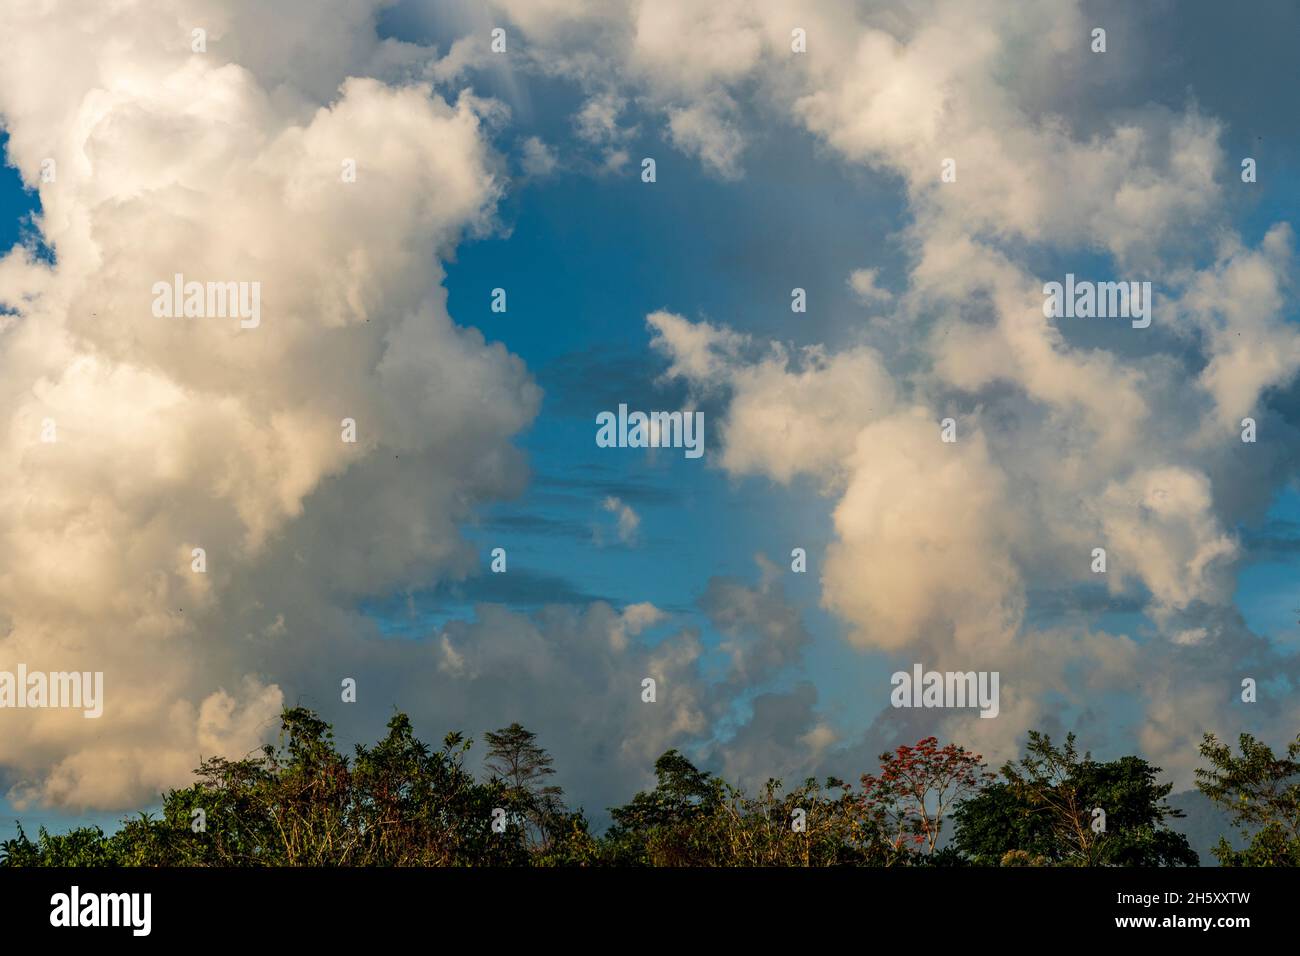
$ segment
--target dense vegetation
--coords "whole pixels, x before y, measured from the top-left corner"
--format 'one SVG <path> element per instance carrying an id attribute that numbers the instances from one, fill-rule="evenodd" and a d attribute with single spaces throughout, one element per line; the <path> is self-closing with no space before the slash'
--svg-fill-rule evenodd
<path id="1" fill-rule="evenodd" d="M 880 756 L 881 768 L 853 785 L 837 779 L 807 780 L 788 792 L 776 779 L 752 795 L 699 768 L 674 749 L 655 761 L 656 787 L 611 810 L 613 824 L 603 835 L 592 834 L 584 813 L 567 808 L 549 756 L 518 723 L 487 735 L 486 781 L 463 766 L 472 742 L 453 732 L 436 751 L 415 738 L 409 719 L 400 713 L 389 722 L 387 738 L 349 758 L 337 752 L 329 725 L 307 709 L 285 710 L 280 741 L 252 759 L 203 761 L 193 786 L 166 794 L 161 819 L 142 813 L 109 836 L 92 826 L 55 836 L 42 828 L 34 841 L 24 832 L 0 845 L 0 866 L 487 866 L 1196 865 L 1196 853 L 1165 821 L 1182 814 L 1165 803 L 1172 786 L 1155 781 L 1160 770 L 1134 755 L 1102 763 L 1077 750 L 1073 734 L 1060 746 L 1044 735 L 1032 733 L 1025 756 L 992 775 L 975 753 L 929 738 Z M 1300 858 L 1300 739 L 1280 759 L 1253 737 L 1242 735 L 1239 755 L 1208 735 L 1200 749 L 1210 768 L 1198 771 L 1201 791 L 1228 810 L 1251 839 L 1241 852 L 1222 840 L 1215 851 L 1223 865 L 1296 865 Z"/>

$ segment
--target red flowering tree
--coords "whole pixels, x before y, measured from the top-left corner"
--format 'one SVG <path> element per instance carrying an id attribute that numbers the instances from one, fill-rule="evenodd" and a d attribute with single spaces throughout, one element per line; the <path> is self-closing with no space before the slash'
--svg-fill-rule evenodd
<path id="1" fill-rule="evenodd" d="M 864 813 L 879 825 L 896 853 L 924 852 L 928 856 L 935 852 L 945 814 L 956 803 L 974 794 L 995 778 L 984 769 L 982 757 L 954 744 L 939 747 L 937 737 L 930 736 L 913 745 L 901 745 L 893 752 L 880 755 L 881 767 L 878 775 L 863 774 L 861 799 Z"/>

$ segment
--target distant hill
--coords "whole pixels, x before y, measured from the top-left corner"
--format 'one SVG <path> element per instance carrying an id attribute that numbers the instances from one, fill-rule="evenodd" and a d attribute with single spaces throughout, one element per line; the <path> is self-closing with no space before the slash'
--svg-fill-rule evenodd
<path id="1" fill-rule="evenodd" d="M 1186 835 L 1193 849 L 1199 854 L 1201 866 L 1219 866 L 1211 851 L 1222 835 L 1236 848 L 1243 848 L 1246 842 L 1242 833 L 1233 826 L 1228 815 L 1196 789 L 1171 794 L 1167 800 L 1169 805 L 1185 812 L 1186 817 L 1167 821 L 1171 828 Z"/>

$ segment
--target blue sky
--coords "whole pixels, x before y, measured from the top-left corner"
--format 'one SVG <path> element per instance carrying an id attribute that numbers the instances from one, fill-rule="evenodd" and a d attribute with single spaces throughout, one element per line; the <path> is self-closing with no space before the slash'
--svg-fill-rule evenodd
<path id="1" fill-rule="evenodd" d="M 746 137 L 744 176 L 730 180 L 670 142 L 656 94 L 631 88 L 621 120 L 631 161 L 619 172 L 602 171 L 592 143 L 576 134 L 575 114 L 600 91 L 571 76 L 484 67 L 447 84 L 448 99 L 460 83 L 510 106 L 509 119 L 484 131 L 510 178 L 488 235 L 465 237 L 443 265 L 450 319 L 517 355 L 543 393 L 539 413 L 510 442 L 527 456 L 527 477 L 518 496 L 478 503 L 456 522 L 480 559 L 477 572 L 435 567 L 425 579 L 339 599 L 390 642 L 429 643 L 450 624 L 480 620 L 482 605 L 501 605 L 528 616 L 549 605 L 653 604 L 666 615 L 637 637 L 649 649 L 684 632 L 698 634 L 714 677 L 726 672 L 725 635 L 701 605 L 715 577 L 755 588 L 762 577 L 756 555 L 775 563 L 782 596 L 810 636 L 794 663 L 733 695 L 707 730 L 680 744 L 710 766 L 745 762 L 725 749 L 750 720 L 752 697 L 815 687 L 817 711 L 838 735 L 845 761 L 883 740 L 880 712 L 891 672 L 934 644 L 871 646 L 851 637 L 862 622 L 825 606 L 821 561 L 835 538 L 836 492 L 806 472 L 788 484 L 718 464 L 732 393 L 665 376 L 669 362 L 652 347 L 646 316 L 660 309 L 797 350 L 820 345 L 831 355 L 888 339 L 885 306 L 863 306 L 848 283 L 854 269 L 876 269 L 878 285 L 900 297 L 909 291 L 915 249 L 909 236 L 921 206 L 891 162 L 862 163 L 742 86 L 732 89 Z M 1080 144 L 1129 117 L 1193 111 L 1218 120 L 1224 157 L 1257 156 L 1261 181 L 1247 188 L 1227 177 L 1223 217 L 1212 226 L 1256 248 L 1275 223 L 1300 221 L 1300 134 L 1294 122 L 1296 11 L 1277 3 L 1248 18 L 1213 3 L 1189 3 L 1165 14 L 1120 14 L 1120 4 L 1084 5 L 1088 17 L 1126 17 L 1107 67 L 1074 92 L 1037 102 L 1023 89 L 1023 110 L 1065 112 Z M 1216 489 L 1226 529 L 1242 541 L 1229 603 L 1205 614 L 1235 616 L 1283 657 L 1296 653 L 1300 632 L 1300 588 L 1296 585 L 1300 508 L 1287 453 L 1258 476 Z M 1115 596 L 1089 581 L 1044 588 L 1029 569 L 1024 628 L 1054 628 L 1076 623 L 1153 646 L 1167 637 L 1152 616 L 1152 593 L 1139 578 Z M 594 444 L 595 414 L 606 409 L 681 409 L 698 396 L 706 413 L 708 457 L 693 462 L 674 450 L 601 449 Z M 1114 685 L 1097 694 L 1045 698 L 1055 729 L 1079 725 L 1095 732 L 1094 750 L 1106 757 L 1138 750 L 1144 703 L 1128 686 Z M 1038 275 L 1112 275 L 1125 267 L 1102 242 L 1040 242 L 1009 236 L 997 246 Z M 1166 327 L 1141 340 L 1091 326 L 1062 330 L 1071 349 L 1106 349 L 1128 361 L 1159 352 L 1202 367 L 1201 343 Z M 402 3 L 379 19 L 379 35 L 445 48 L 465 27 L 428 4 Z M 30 219 L 40 202 L 12 167 L 0 171 L 0 248 L 39 238 Z M 0 839 L 18 816 L 29 829 L 119 820 L 121 811 L 35 805 L 20 812 L 0 796 Z M 1300 427 L 1300 391 L 1293 382 L 1266 391 L 1261 419 Z M 548 144 L 560 163 L 548 176 L 528 176 L 521 165 L 524 141 L 534 135 Z M 1207 230 L 1189 236 L 1180 268 L 1209 269 L 1216 261 Z M 269 678 L 338 716 L 326 690 L 271 672 Z M 632 541 L 620 541 L 607 497 L 631 506 L 641 521 Z M 373 736 L 384 705 L 339 733 L 344 743 Z M 494 546 L 508 549 L 509 574 L 488 573 L 488 554 Z M 916 353 L 905 349 L 886 359 L 891 372 L 910 374 Z M 657 158 L 657 183 L 642 184 L 636 172 L 642 155 Z M 810 574 L 788 573 L 794 546 L 808 550 Z M 790 289 L 807 289 L 808 313 L 790 313 Z M 491 292 L 499 286 L 508 292 L 508 312 L 490 311 Z M 991 391 L 968 399 L 972 409 L 997 407 Z M 565 733 L 564 716 L 555 717 L 542 742 Z M 1077 690 L 1085 678 L 1067 666 L 1061 679 Z M 430 740 L 452 727 L 420 726 Z M 1199 604 L 1180 609 L 1194 628 Z M 1298 320 L 1290 297 L 1282 321 Z"/>
<path id="2" fill-rule="evenodd" d="M 899 202 L 882 183 L 853 182 L 835 163 L 818 162 L 809 142 L 797 142 L 799 155 L 780 163 L 820 170 L 798 194 L 779 178 L 722 184 L 683 158 L 666 157 L 659 174 L 674 183 L 650 192 L 639 181 L 621 182 L 562 172 L 544 183 L 526 185 L 506 203 L 503 234 L 464 243 L 447 267 L 448 307 L 458 323 L 473 326 L 523 359 L 546 393 L 542 414 L 518 445 L 527 452 L 533 478 L 521 498 L 491 506 L 463 530 L 484 557 L 481 571 L 467 580 L 370 598 L 360 605 L 388 633 L 418 638 L 449 619 L 472 615 L 475 602 L 494 602 L 530 610 L 542 604 L 604 600 L 619 605 L 647 600 L 674 616 L 646 637 L 689 623 L 715 644 L 719 637 L 696 605 L 713 576 L 754 579 L 758 553 L 787 566 L 793 546 L 818 555 L 830 535 L 828 517 L 812 486 L 780 491 L 759 480 L 735 480 L 674 453 L 598 450 L 594 442 L 594 412 L 626 402 L 633 408 L 680 407 L 683 389 L 658 382 L 663 364 L 646 352 L 645 314 L 666 306 L 806 343 L 825 341 L 835 328 L 827 317 L 851 301 L 843 275 L 866 262 L 888 261 L 885 232 Z M 851 726 L 869 719 L 853 706 L 868 660 L 832 638 L 815 643 L 806 674 Z M 33 233 L 29 219 L 35 197 L 9 168 L 0 194 L 6 230 L 0 241 L 5 247 Z M 816 578 L 789 576 L 787 588 L 812 632 L 834 638 L 837 623 L 818 608 Z M 121 815 L 16 814 L 0 802 L 6 837 L 16 816 L 29 828 L 92 822 L 107 826 Z M 644 521 L 635 548 L 618 541 L 614 517 L 599 506 L 611 494 L 632 505 Z M 792 328 L 786 320 L 791 283 L 814 289 L 806 326 Z M 486 573 L 491 548 L 507 548 L 511 572 L 503 578 Z M 507 288 L 509 312 L 490 312 L 491 289 Z M 756 290 L 753 278 L 779 262 L 785 271 Z M 839 253 L 832 263 L 816 250 L 826 240 Z M 863 258 L 863 237 L 874 235 L 879 249 Z M 862 194 L 860 204 L 838 201 L 849 190 Z"/>

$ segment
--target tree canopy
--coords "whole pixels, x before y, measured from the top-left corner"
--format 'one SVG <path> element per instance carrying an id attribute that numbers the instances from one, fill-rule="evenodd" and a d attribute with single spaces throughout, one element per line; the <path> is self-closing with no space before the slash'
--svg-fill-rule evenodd
<path id="1" fill-rule="evenodd" d="M 1043 734 L 1031 732 L 1024 756 L 991 774 L 978 753 L 930 737 L 879 756 L 880 767 L 854 783 L 809 778 L 790 788 L 773 778 L 753 794 L 697 766 L 679 750 L 666 751 L 654 764 L 655 786 L 608 810 L 613 823 L 604 834 L 592 834 L 584 811 L 567 807 L 552 758 L 535 734 L 518 723 L 485 734 L 486 755 L 481 776 L 465 765 L 473 741 L 450 732 L 436 750 L 418 739 L 406 714 L 393 716 L 381 741 L 340 754 L 329 725 L 307 708 L 285 709 L 277 742 L 242 760 L 201 760 L 193 785 L 165 793 L 161 815 L 137 814 L 110 835 L 93 826 L 54 835 L 41 827 L 34 839 L 24 830 L 0 845 L 0 866 L 927 866 L 972 865 L 1109 866 L 1196 865 L 1197 855 L 1167 821 L 1182 814 L 1165 803 L 1172 785 L 1158 782 L 1160 769 L 1133 755 L 1102 763 L 1078 749 L 1073 734 L 1059 745 Z M 1210 736 L 1200 748 L 1211 769 L 1199 771 L 1201 791 L 1233 812 L 1235 820 L 1254 835 L 1248 850 L 1236 851 L 1224 840 L 1216 852 L 1224 865 L 1294 865 L 1300 861 L 1300 739 L 1281 758 L 1250 736 L 1241 737 L 1239 756 Z"/>

